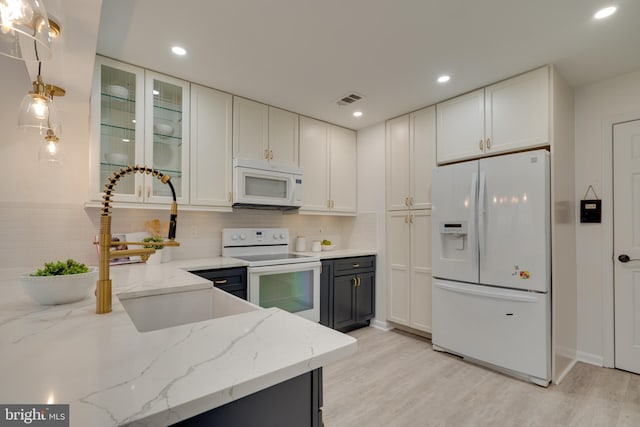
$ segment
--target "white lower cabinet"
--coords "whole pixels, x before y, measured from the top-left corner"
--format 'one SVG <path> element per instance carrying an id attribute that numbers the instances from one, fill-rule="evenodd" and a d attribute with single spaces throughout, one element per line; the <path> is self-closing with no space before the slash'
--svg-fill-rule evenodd
<path id="1" fill-rule="evenodd" d="M 426 210 L 388 212 L 387 217 L 387 257 L 388 273 L 387 280 L 388 296 L 387 317 L 389 321 L 425 332 L 431 332 L 431 289 L 432 285 L 431 258 L 431 210 Z"/>
<path id="2" fill-rule="evenodd" d="M 232 201 L 232 95 L 198 85 L 191 84 L 191 152 L 190 205 L 221 207 L 231 209 Z"/>

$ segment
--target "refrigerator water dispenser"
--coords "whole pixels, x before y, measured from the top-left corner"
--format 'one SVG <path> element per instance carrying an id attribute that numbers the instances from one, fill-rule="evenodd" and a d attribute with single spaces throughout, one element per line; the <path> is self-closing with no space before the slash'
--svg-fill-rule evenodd
<path id="1" fill-rule="evenodd" d="M 460 258 L 459 253 L 456 257 L 456 251 L 464 251 L 465 249 L 468 231 L 467 223 L 465 220 L 460 222 L 443 222 L 440 224 L 440 228 L 442 247 L 442 255 L 446 258 Z"/>

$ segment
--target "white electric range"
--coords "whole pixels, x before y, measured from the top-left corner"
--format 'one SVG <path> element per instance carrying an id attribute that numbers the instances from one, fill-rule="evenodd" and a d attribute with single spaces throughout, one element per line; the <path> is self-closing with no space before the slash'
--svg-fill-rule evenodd
<path id="1" fill-rule="evenodd" d="M 222 256 L 240 259 L 248 262 L 248 300 L 253 303 L 262 307 L 277 307 L 318 323 L 320 310 L 319 304 L 320 294 L 320 262 L 319 257 L 294 254 L 290 252 L 290 238 L 288 228 L 228 228 L 223 230 L 222 247 Z"/>

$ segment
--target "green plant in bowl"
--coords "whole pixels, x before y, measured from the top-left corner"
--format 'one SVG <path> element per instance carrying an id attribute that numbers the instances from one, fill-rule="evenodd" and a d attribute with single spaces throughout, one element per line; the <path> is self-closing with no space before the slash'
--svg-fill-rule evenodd
<path id="1" fill-rule="evenodd" d="M 142 242 L 147 242 L 151 244 L 145 245 L 144 244 L 144 248 L 152 248 L 156 250 L 162 250 L 164 246 L 160 245 L 155 245 L 151 243 L 160 243 L 164 241 L 164 238 L 163 238 L 159 236 L 153 236 L 149 237 L 145 237 Z"/>
<path id="2" fill-rule="evenodd" d="M 56 276 L 65 275 L 80 274 L 89 272 L 89 268 L 84 264 L 71 259 L 69 259 L 65 262 L 61 261 L 44 263 L 44 269 L 39 269 L 34 273 L 29 275 L 35 277 L 46 276 Z"/>
<path id="3" fill-rule="evenodd" d="M 65 304 L 81 300 L 89 296 L 95 288 L 98 272 L 97 267 L 89 267 L 72 259 L 71 260 L 45 263 L 44 268 L 40 269 L 33 273 L 25 273 L 20 276 L 24 291 L 34 300 L 43 305 Z"/>

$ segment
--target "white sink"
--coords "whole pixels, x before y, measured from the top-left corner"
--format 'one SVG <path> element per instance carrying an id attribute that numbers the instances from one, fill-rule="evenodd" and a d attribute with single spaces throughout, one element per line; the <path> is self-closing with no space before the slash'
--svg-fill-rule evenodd
<path id="1" fill-rule="evenodd" d="M 212 319 L 229 316 L 261 309 L 260 308 L 214 287 L 210 288 L 141 296 L 137 295 L 119 294 L 118 297 L 130 318 L 139 332 L 146 332 Z"/>

